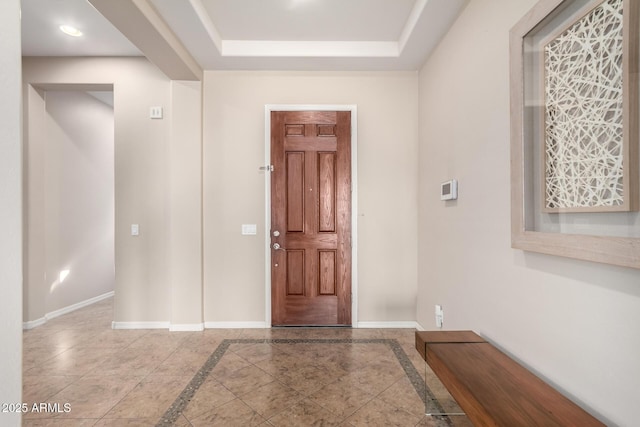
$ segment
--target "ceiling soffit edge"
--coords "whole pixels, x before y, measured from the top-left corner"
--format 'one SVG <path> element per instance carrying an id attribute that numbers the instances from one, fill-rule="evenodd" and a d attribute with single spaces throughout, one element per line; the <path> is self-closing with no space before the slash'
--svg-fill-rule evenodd
<path id="1" fill-rule="evenodd" d="M 416 0 L 397 41 L 318 41 L 286 40 L 282 41 L 268 40 L 227 40 L 222 38 L 201 0 L 187 0 L 221 57 L 379 57 L 393 58 L 401 55 L 417 24 L 429 0 Z"/>

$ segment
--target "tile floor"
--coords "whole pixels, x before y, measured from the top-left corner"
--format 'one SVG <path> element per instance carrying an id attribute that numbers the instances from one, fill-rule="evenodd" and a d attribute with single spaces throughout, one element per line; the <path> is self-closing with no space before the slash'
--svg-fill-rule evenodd
<path id="1" fill-rule="evenodd" d="M 424 411 L 456 413 L 461 411 L 414 348 L 414 330 L 405 329 L 295 328 L 251 329 L 209 329 L 202 332 L 171 332 L 164 330 L 111 330 L 112 298 L 57 318 L 24 333 L 23 364 L 23 402 L 27 403 L 29 411 L 23 414 L 23 426 L 259 426 L 471 426 L 465 416 L 426 416 Z"/>

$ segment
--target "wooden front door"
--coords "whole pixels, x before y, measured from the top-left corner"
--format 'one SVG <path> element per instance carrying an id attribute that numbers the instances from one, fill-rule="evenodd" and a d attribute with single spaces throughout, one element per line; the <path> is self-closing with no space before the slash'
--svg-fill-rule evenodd
<path id="1" fill-rule="evenodd" d="M 347 111 L 277 111 L 271 113 L 271 157 L 273 168 L 271 186 L 271 251 L 272 325 L 351 325 L 351 113 Z"/>

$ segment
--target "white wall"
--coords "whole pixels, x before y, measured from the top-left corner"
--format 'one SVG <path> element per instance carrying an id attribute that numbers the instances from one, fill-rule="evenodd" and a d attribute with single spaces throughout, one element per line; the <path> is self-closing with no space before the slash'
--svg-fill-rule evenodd
<path id="1" fill-rule="evenodd" d="M 42 117 L 31 117 L 31 124 L 39 123 L 43 129 L 35 129 L 33 125 L 26 151 L 27 155 L 28 208 L 28 223 L 32 227 L 27 230 L 28 264 L 42 274 L 29 276 L 26 282 L 31 301 L 40 299 L 35 305 L 49 314 L 114 291 L 114 129 L 113 108 L 84 91 L 37 91 L 31 88 L 29 101 L 37 104 Z M 31 308 L 27 305 L 25 312 L 27 319 Z M 69 274 L 65 277 L 59 276 L 64 270 Z"/>
<path id="2" fill-rule="evenodd" d="M 424 329 L 436 329 L 433 314 L 435 303 L 444 307 L 444 329 L 473 329 L 505 350 L 609 425 L 637 425 L 640 409 L 637 403 L 637 385 L 640 381 L 640 271 L 514 250 L 510 248 L 509 68 L 508 31 L 534 4 L 536 0 L 473 0 L 420 72 L 419 285 L 417 320 Z M 459 179 L 459 199 L 455 202 L 441 202 L 438 197 L 439 183 L 451 178 Z"/>
<path id="3" fill-rule="evenodd" d="M 170 276 L 170 270 L 175 267 L 171 259 L 170 243 L 172 230 L 171 217 L 176 207 L 171 195 L 171 168 L 189 168 L 192 164 L 180 165 L 182 161 L 193 162 L 194 167 L 199 167 L 199 159 L 171 158 L 171 137 L 181 140 L 181 132 L 172 132 L 172 111 L 185 107 L 177 97 L 173 105 L 171 81 L 144 58 L 23 58 L 23 78 L 28 100 L 37 97 L 29 86 L 52 87 L 71 84 L 80 85 L 112 84 L 114 89 L 115 155 L 115 236 L 116 291 L 114 319 L 117 327 L 168 327 L 172 317 L 172 287 L 194 285 Z M 181 197 L 200 199 L 200 185 L 183 185 Z M 150 106 L 164 106 L 164 120 L 149 119 Z M 190 99 L 189 110 L 200 116 L 199 99 L 194 102 Z M 130 224 L 140 224 L 140 235 L 136 237 L 130 235 Z M 29 317 L 43 315 L 30 310 Z M 27 123 L 26 129 L 33 130 L 33 123 Z M 201 287 L 201 281 L 198 277 L 195 286 Z M 31 271 L 27 268 L 27 274 L 38 274 Z M 184 137 L 192 141 L 191 134 Z M 42 129 L 37 122 L 34 128 Z M 199 228 L 197 223 L 188 226 Z M 29 306 L 36 303 L 26 301 Z"/>
<path id="4" fill-rule="evenodd" d="M 264 164 L 265 154 L 264 108 L 266 104 L 356 104 L 358 109 L 358 308 L 357 319 L 361 322 L 413 322 L 415 318 L 417 225 L 417 74 L 412 72 L 383 73 L 243 72 L 208 72 L 204 74 L 204 133 L 203 137 L 204 211 L 204 291 L 205 321 L 213 322 L 265 322 L 265 176 L 257 170 Z M 241 236 L 241 224 L 258 224 L 257 236 Z"/>
<path id="5" fill-rule="evenodd" d="M 22 177 L 21 154 L 21 100 L 20 29 L 20 0 L 5 0 L 0 3 L 0 26 L 2 33 L 0 40 L 0 107 L 0 234 L 0 331 L 0 379 L 0 403 L 21 402 L 22 340 L 21 328 L 22 314 L 22 192 L 21 183 Z M 0 425 L 20 425 L 21 417 L 19 413 L 8 413 L 0 412 Z"/>
<path id="6" fill-rule="evenodd" d="M 170 155 L 172 166 L 170 176 L 170 200 L 171 210 L 170 247 L 171 269 L 170 274 L 172 286 L 171 305 L 171 329 L 176 330 L 199 330 L 203 328 L 202 289 L 202 109 L 202 82 L 184 81 L 172 81 L 171 86 L 172 105 L 177 106 L 172 113 L 171 121 Z"/>

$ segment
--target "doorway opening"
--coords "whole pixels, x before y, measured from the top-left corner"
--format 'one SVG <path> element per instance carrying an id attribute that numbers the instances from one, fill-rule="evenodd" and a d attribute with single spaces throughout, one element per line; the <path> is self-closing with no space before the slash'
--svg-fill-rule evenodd
<path id="1" fill-rule="evenodd" d="M 71 85 L 28 86 L 27 103 L 28 108 L 24 149 L 25 175 L 25 209 L 24 328 L 28 329 L 38 326 L 50 319 L 112 296 L 115 288 L 115 213 L 113 85 Z"/>

